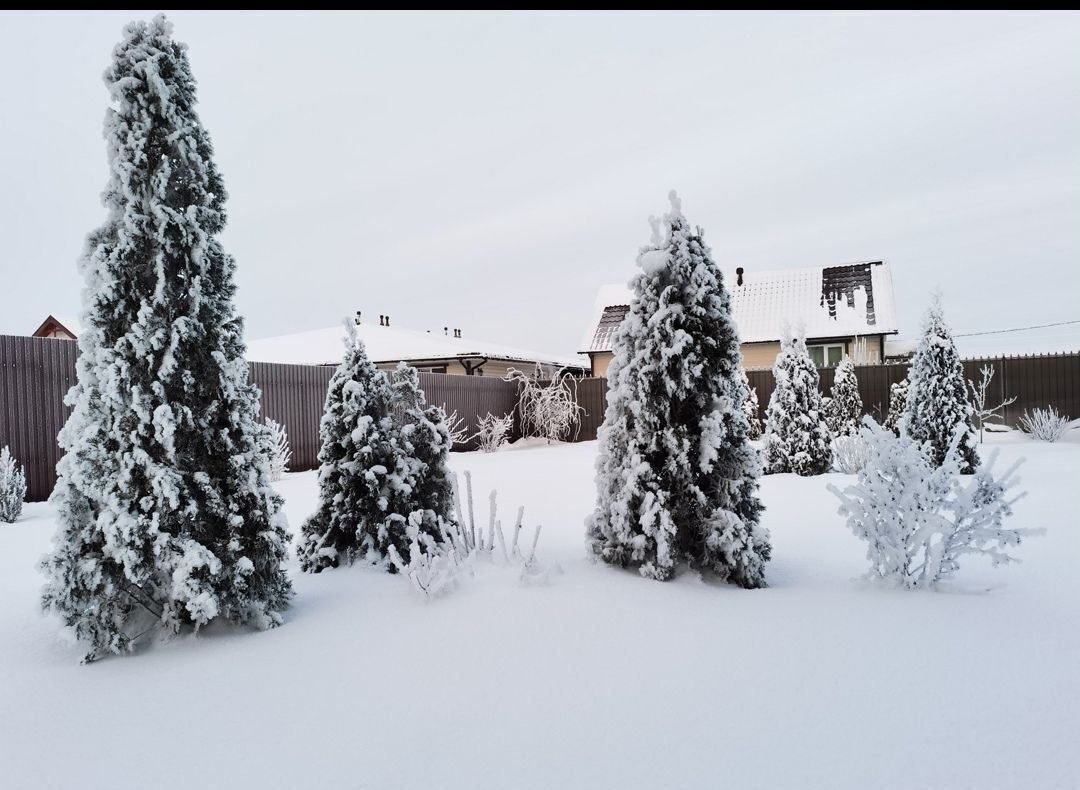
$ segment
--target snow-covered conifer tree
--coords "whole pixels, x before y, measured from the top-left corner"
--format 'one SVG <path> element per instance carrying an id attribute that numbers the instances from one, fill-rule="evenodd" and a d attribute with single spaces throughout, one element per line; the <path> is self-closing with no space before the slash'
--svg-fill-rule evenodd
<path id="1" fill-rule="evenodd" d="M 743 411 L 748 424 L 748 438 L 753 439 L 761 438 L 762 430 L 759 416 L 759 399 L 755 388 L 751 385 L 744 369 L 740 367 L 738 373 L 739 378 L 746 391 L 747 396 L 743 402 Z"/>
<path id="2" fill-rule="evenodd" d="M 303 570 L 314 572 L 378 552 L 378 530 L 390 513 L 391 477 L 397 472 L 398 454 L 395 448 L 396 428 L 392 413 L 393 393 L 387 377 L 371 362 L 351 320 L 345 320 L 345 355 L 329 383 L 320 430 L 319 509 L 302 525 L 298 553 Z"/>
<path id="3" fill-rule="evenodd" d="M 22 511 L 26 490 L 26 483 L 25 472 L 19 466 L 16 460 L 10 453 L 9 449 L 5 445 L 0 452 L 0 521 L 10 523 L 16 522 Z"/>
<path id="4" fill-rule="evenodd" d="M 889 408 L 883 427 L 891 431 L 896 435 L 900 436 L 900 422 L 905 410 L 908 390 L 908 378 L 890 385 Z"/>
<path id="5" fill-rule="evenodd" d="M 853 362 L 848 357 L 840 362 L 835 371 L 830 401 L 826 416 L 829 429 L 834 437 L 858 435 L 862 413 L 862 403 Z"/>
<path id="6" fill-rule="evenodd" d="M 43 599 L 91 649 L 87 659 L 131 648 L 136 637 L 160 625 L 174 632 L 187 622 L 198 627 L 218 618 L 265 627 L 278 623 L 292 590 L 281 565 L 289 544 L 280 500 L 269 485 L 266 429 L 258 423 L 258 392 L 248 381 L 241 322 L 233 305 L 235 264 L 216 238 L 225 224 L 223 183 L 213 162 L 211 142 L 195 111 L 195 84 L 184 45 L 171 39 L 171 24 L 160 17 L 127 25 L 105 76 L 113 101 L 105 126 L 111 176 L 103 198 L 109 217 L 88 239 L 80 266 L 86 281 L 77 383 L 66 397 L 74 411 L 58 438 L 66 453 L 58 466 L 58 480 L 52 499 L 59 525 L 52 554 L 42 563 L 48 579 Z"/>
<path id="7" fill-rule="evenodd" d="M 823 474 L 830 470 L 832 462 L 829 431 L 824 418 L 818 371 L 810 357 L 803 337 L 785 326 L 781 344 L 781 350 L 774 364 L 773 371 L 775 384 L 766 413 L 763 447 L 766 474 L 793 472 L 805 476 Z"/>
<path id="8" fill-rule="evenodd" d="M 683 560 L 745 587 L 764 586 L 764 565 L 770 555 L 768 533 L 758 524 L 762 507 L 756 495 L 761 464 L 747 437 L 749 429 L 742 408 L 747 396 L 740 377 L 741 355 L 728 294 L 700 230 L 692 232 L 672 191 L 672 211 L 663 219 L 667 234 L 661 239 L 659 221 L 653 220 L 653 243 L 639 254 L 630 310 L 615 337 L 607 411 L 599 436 L 600 451 L 597 463 L 597 506 L 588 521 L 587 535 L 591 552 L 608 563 L 638 567 L 643 577 L 670 579 Z"/>
<path id="9" fill-rule="evenodd" d="M 427 404 L 416 369 L 403 362 L 398 365 L 392 386 L 397 424 L 396 448 L 399 456 L 398 472 L 395 477 L 397 513 L 392 513 L 380 551 L 385 553 L 391 543 L 402 557 L 408 556 L 409 545 L 417 532 L 431 536 L 420 543 L 427 546 L 443 541 L 444 527 L 454 522 L 454 492 L 448 460 L 452 442 L 446 415 L 442 407 Z"/>
<path id="10" fill-rule="evenodd" d="M 940 297 L 935 297 L 924 318 L 922 335 L 911 363 L 908 376 L 908 389 L 903 420 L 903 431 L 920 445 L 928 444 L 929 457 L 935 465 L 941 466 L 958 426 L 965 425 L 972 431 L 973 408 L 969 400 L 963 368 L 949 329 L 945 322 Z M 978 466 L 979 459 L 970 434 L 961 436 L 958 448 L 963 474 L 972 474 Z"/>

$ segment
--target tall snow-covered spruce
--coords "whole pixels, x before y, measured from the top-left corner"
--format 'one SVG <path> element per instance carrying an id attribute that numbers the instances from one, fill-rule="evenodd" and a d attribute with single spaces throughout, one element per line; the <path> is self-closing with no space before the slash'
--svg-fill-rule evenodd
<path id="1" fill-rule="evenodd" d="M 832 462 L 829 431 L 824 418 L 818 371 L 808 353 L 804 337 L 785 326 L 780 351 L 773 368 L 775 386 L 767 408 L 763 444 L 765 469 L 768 474 L 793 472 L 805 476 L 823 474 L 830 470 Z"/>
<path id="2" fill-rule="evenodd" d="M 943 308 L 939 297 L 935 297 L 923 319 L 923 332 L 910 366 L 904 414 L 901 422 L 903 431 L 911 438 L 927 448 L 931 462 L 936 466 L 942 466 L 959 425 L 968 429 L 961 436 L 956 450 L 963 475 L 974 473 L 980 462 L 972 439 L 974 410 L 969 400 L 963 368 L 950 331 L 944 319 Z"/>
<path id="3" fill-rule="evenodd" d="M 77 383 L 66 398 L 74 410 L 58 439 L 67 453 L 58 465 L 58 481 L 51 499 L 60 521 L 53 550 L 42 564 L 48 579 L 42 600 L 90 647 L 89 658 L 130 649 L 138 636 L 161 626 L 174 633 L 187 623 L 199 627 L 217 618 L 265 627 L 279 623 L 292 589 L 281 566 L 289 544 L 280 500 L 268 483 L 268 435 L 258 421 L 258 392 L 247 380 L 241 322 L 233 306 L 235 264 L 216 238 L 225 224 L 225 190 L 212 159 L 211 142 L 195 111 L 195 85 L 184 45 L 171 39 L 171 24 L 160 17 L 127 25 L 105 76 L 113 101 L 105 126 L 111 176 L 103 198 L 109 214 L 105 224 L 89 236 L 80 266 L 86 281 Z"/>
<path id="4" fill-rule="evenodd" d="M 759 417 L 759 399 L 755 388 L 750 384 L 749 379 L 744 369 L 740 366 L 738 373 L 738 377 L 747 394 L 746 398 L 743 402 L 743 411 L 748 423 L 748 438 L 757 439 L 761 437 L 762 431 L 761 421 Z"/>
<path id="5" fill-rule="evenodd" d="M 346 321 L 345 355 L 329 384 L 321 430 L 319 509 L 303 524 L 298 551 L 303 570 L 314 572 L 363 559 L 392 569 L 390 548 L 400 557 L 408 557 L 414 537 L 423 550 L 430 551 L 444 540 L 444 525 L 453 520 L 453 492 L 447 459 L 451 443 L 444 410 L 426 404 L 416 370 L 404 365 L 398 367 L 393 384 L 369 359 L 351 321 Z"/>
<path id="6" fill-rule="evenodd" d="M 661 239 L 660 222 L 653 220 L 653 243 L 639 253 L 630 311 L 616 335 L 613 360 L 608 375 L 610 388 L 604 424 L 600 429 L 596 509 L 587 522 L 587 538 L 591 551 L 603 561 L 622 566 L 636 566 L 644 577 L 669 580 L 683 561 L 747 588 L 765 586 L 764 567 L 770 555 L 769 533 L 758 524 L 762 507 L 756 493 L 761 472 L 759 457 L 748 441 L 749 428 L 742 408 L 747 396 L 740 374 L 741 354 L 728 294 L 700 230 L 692 232 L 672 191 L 672 211 L 664 218 L 665 234 Z"/>

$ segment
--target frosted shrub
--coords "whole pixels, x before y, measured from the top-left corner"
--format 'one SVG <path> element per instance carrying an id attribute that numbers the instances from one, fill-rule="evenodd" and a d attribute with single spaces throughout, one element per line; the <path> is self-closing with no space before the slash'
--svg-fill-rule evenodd
<path id="1" fill-rule="evenodd" d="M 465 444 L 469 441 L 467 426 L 464 419 L 459 415 L 455 409 L 448 414 L 446 418 L 447 429 L 453 446 Z"/>
<path id="2" fill-rule="evenodd" d="M 270 453 L 269 457 L 270 475 L 270 481 L 280 481 L 288 470 L 288 464 L 291 458 L 291 449 L 289 445 L 288 437 L 284 426 L 272 419 L 266 418 L 266 425 L 269 430 Z"/>
<path id="3" fill-rule="evenodd" d="M 959 425 L 940 465 L 935 464 L 924 448 L 906 436 L 897 437 L 867 417 L 861 433 L 868 449 L 868 459 L 855 484 L 841 490 L 830 484 L 829 489 L 841 500 L 840 514 L 847 517 L 847 525 L 855 535 L 868 543 L 867 556 L 871 563 L 868 577 L 884 579 L 909 589 L 930 587 L 956 573 L 962 555 L 988 555 L 995 566 L 1017 560 L 1005 551 L 1041 530 L 1005 529 L 1002 525 L 1020 495 L 1009 498 L 1006 494 L 1020 481 L 1014 476 L 1019 461 L 997 478 L 992 474 L 997 452 L 969 478 L 961 477 L 964 463 L 960 443 L 967 432 Z"/>
<path id="4" fill-rule="evenodd" d="M 544 438 L 549 443 L 569 438 L 573 429 L 580 428 L 579 415 L 585 411 L 577 402 L 577 380 L 563 369 L 556 372 L 546 384 L 539 379 L 539 366 L 535 377 L 530 377 L 511 367 L 504 380 L 519 382 L 520 393 L 518 406 L 525 435 Z"/>
<path id="5" fill-rule="evenodd" d="M 1030 415 L 1026 410 L 1020 420 L 1022 429 L 1036 440 L 1048 442 L 1057 442 L 1068 428 L 1070 421 L 1068 417 L 1058 413 L 1055 407 L 1051 406 L 1046 409 L 1034 408 Z"/>
<path id="6" fill-rule="evenodd" d="M 846 474 L 855 474 L 861 471 L 866 465 L 868 459 L 869 451 L 866 440 L 861 436 L 855 435 L 853 436 L 839 436 L 833 442 L 833 463 L 836 471 Z"/>
<path id="7" fill-rule="evenodd" d="M 474 437 L 478 440 L 479 448 L 486 453 L 496 452 L 506 441 L 512 427 L 513 419 L 511 414 L 500 417 L 493 415 L 489 412 L 486 416 L 480 419 L 478 430 Z"/>
<path id="8" fill-rule="evenodd" d="M 427 598 L 434 597 L 453 589 L 464 577 L 473 575 L 477 561 L 485 561 L 505 567 L 515 568 L 522 583 L 546 581 L 553 571 L 559 572 L 558 566 L 546 566 L 537 559 L 536 552 L 541 526 L 536 525 L 528 549 L 520 543 L 524 507 L 518 507 L 511 541 L 507 540 L 497 513 L 497 490 L 490 491 L 487 528 L 476 523 L 473 497 L 471 472 L 465 471 L 465 482 L 467 511 L 463 510 L 459 484 L 455 475 L 454 489 L 457 519 L 441 522 L 441 541 L 436 542 L 418 528 L 418 523 L 411 523 L 408 531 L 411 539 L 407 559 L 391 547 L 389 554 L 392 567 L 407 576 L 414 591 Z"/>
<path id="9" fill-rule="evenodd" d="M 6 446 L 0 452 L 0 521 L 11 523 L 15 522 L 21 514 L 26 491 L 25 473 L 19 466 Z"/>

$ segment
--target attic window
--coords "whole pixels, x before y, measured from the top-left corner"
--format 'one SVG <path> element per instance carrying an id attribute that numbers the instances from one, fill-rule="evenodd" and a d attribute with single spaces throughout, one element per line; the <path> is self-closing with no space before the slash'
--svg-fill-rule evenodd
<path id="1" fill-rule="evenodd" d="M 855 291 L 861 287 L 866 295 L 865 314 L 866 325 L 871 326 L 876 324 L 871 268 L 873 264 L 865 263 L 845 266 L 827 267 L 822 270 L 822 292 L 819 304 L 823 306 L 827 305 L 830 318 L 837 318 L 837 301 L 843 299 L 849 309 L 855 309 Z"/>
<path id="2" fill-rule="evenodd" d="M 605 350 L 611 348 L 614 332 L 622 322 L 629 311 L 629 305 L 615 305 L 605 307 L 595 332 L 591 348 L 595 350 Z"/>

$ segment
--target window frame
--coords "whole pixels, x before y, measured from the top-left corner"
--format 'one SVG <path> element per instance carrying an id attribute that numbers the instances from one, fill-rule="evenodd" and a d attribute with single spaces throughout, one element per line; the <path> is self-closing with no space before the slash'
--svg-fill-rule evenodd
<path id="1" fill-rule="evenodd" d="M 808 352 L 817 367 L 820 369 L 836 367 L 843 359 L 846 353 L 846 342 L 842 342 L 820 343 L 816 343 L 808 346 Z M 829 353 L 830 349 L 839 349 L 839 356 L 834 364 L 829 362 Z M 820 365 L 814 357 L 813 350 L 821 348 L 822 361 Z"/>

